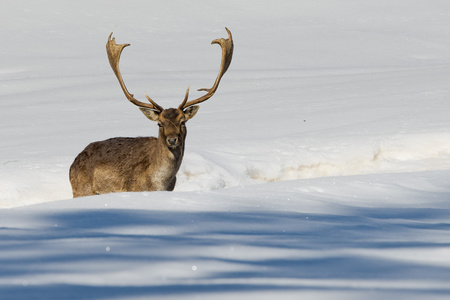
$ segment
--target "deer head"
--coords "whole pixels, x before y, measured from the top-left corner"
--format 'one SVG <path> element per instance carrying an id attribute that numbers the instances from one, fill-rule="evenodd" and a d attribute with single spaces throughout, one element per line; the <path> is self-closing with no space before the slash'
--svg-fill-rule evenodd
<path id="1" fill-rule="evenodd" d="M 126 97 L 129 101 L 139 107 L 140 109 L 148 119 L 158 122 L 159 130 L 159 139 L 163 140 L 169 148 L 176 148 L 180 146 L 184 146 L 184 139 L 186 135 L 185 123 L 190 119 L 195 116 L 199 108 L 198 104 L 202 103 L 212 97 L 216 91 L 219 85 L 221 79 L 227 70 L 231 62 L 233 53 L 233 42 L 231 32 L 226 28 L 228 35 L 228 39 L 219 39 L 213 40 L 211 44 L 219 44 L 222 49 L 222 58 L 219 72 L 212 87 L 208 88 L 199 89 L 199 91 L 206 91 L 207 93 L 199 98 L 188 101 L 189 93 L 189 88 L 188 86 L 183 102 L 176 108 L 165 109 L 154 101 L 146 94 L 145 95 L 149 103 L 142 102 L 134 98 L 133 94 L 129 93 L 124 83 L 119 67 L 119 62 L 121 54 L 124 48 L 131 44 L 116 44 L 115 40 L 110 33 L 106 47 L 109 61 L 112 69 L 115 74 Z"/>

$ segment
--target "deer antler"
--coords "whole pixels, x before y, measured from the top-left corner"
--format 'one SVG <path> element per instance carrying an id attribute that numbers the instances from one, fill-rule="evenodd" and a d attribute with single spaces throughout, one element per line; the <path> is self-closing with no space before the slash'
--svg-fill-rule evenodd
<path id="1" fill-rule="evenodd" d="M 210 89 L 204 88 L 197 90 L 199 91 L 206 91 L 208 93 L 197 99 L 187 102 L 189 87 L 187 90 L 185 98 L 181 104 L 180 103 L 179 109 L 184 109 L 188 107 L 205 101 L 212 97 L 216 91 L 219 85 L 221 79 L 227 70 L 230 64 L 232 59 L 233 51 L 234 46 L 231 33 L 229 29 L 225 27 L 228 34 L 228 39 L 223 38 L 214 40 L 210 44 L 219 44 L 222 49 L 222 59 L 220 69 L 214 84 Z"/>
<path id="2" fill-rule="evenodd" d="M 117 45 L 114 38 L 111 39 L 113 33 L 111 33 L 108 39 L 106 46 L 107 53 L 110 64 L 112 69 L 115 74 L 126 97 L 130 102 L 140 107 L 144 107 L 155 110 L 160 112 L 164 109 L 155 102 L 147 95 L 145 96 L 151 104 L 145 103 L 135 99 L 133 94 L 129 93 L 123 81 L 119 68 L 119 62 L 121 53 L 124 48 L 131 44 L 123 44 Z"/>

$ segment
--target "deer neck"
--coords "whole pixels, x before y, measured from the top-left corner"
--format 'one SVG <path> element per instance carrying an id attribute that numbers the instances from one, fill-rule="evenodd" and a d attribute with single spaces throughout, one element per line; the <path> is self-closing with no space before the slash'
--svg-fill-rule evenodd
<path id="1" fill-rule="evenodd" d="M 157 157 L 159 158 L 156 164 L 159 165 L 160 169 L 163 170 L 164 177 L 174 177 L 178 171 L 180 167 L 184 154 L 184 139 L 180 141 L 180 144 L 176 147 L 172 148 L 167 146 L 165 140 L 159 137 L 158 140 L 158 153 Z"/>

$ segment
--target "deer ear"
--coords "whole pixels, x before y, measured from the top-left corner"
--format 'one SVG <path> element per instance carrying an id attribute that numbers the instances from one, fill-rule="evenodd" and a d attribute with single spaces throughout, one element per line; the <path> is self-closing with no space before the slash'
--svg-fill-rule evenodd
<path id="1" fill-rule="evenodd" d="M 193 106 L 191 106 L 187 108 L 183 111 L 187 120 L 188 120 L 194 117 L 197 112 L 199 108 L 199 106 L 197 105 Z"/>
<path id="2" fill-rule="evenodd" d="M 153 121 L 158 121 L 159 119 L 160 112 L 158 112 L 154 110 L 147 108 L 143 107 L 139 107 L 139 108 L 144 115 L 149 119 Z"/>

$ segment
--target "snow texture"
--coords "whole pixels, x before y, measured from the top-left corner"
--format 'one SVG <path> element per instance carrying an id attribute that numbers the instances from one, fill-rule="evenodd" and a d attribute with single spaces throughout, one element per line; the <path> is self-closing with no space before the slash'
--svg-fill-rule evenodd
<path id="1" fill-rule="evenodd" d="M 419 299 L 448 299 L 450 295 L 450 16 L 450 1 L 348 1 L 176 1 L 24 1 L 3 1 L 0 16 L 2 49 L 0 72 L 0 299 Z M 212 86 L 220 61 L 220 48 L 209 41 L 226 36 L 225 25 L 231 30 L 235 44 L 234 59 L 215 96 L 201 105 L 198 114 L 189 122 L 186 152 L 174 192 L 121 193 L 73 199 L 67 172 L 74 158 L 88 143 L 117 136 L 155 136 L 158 128 L 126 100 L 108 64 L 105 49 L 107 38 L 112 31 L 118 43 L 131 43 L 123 53 L 120 67 L 129 90 L 140 100 L 146 92 L 163 107 L 176 107 L 181 101 L 189 84 L 194 98 L 203 94 L 194 90 Z"/>

